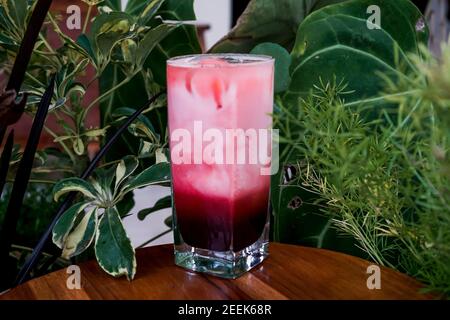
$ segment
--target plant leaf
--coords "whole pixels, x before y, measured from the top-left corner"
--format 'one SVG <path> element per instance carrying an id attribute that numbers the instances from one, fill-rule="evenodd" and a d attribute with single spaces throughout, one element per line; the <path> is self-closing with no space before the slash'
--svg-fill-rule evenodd
<path id="1" fill-rule="evenodd" d="M 180 25 L 176 24 L 168 24 L 164 23 L 154 28 L 147 32 L 143 39 L 139 43 L 138 48 L 136 54 L 136 65 L 141 68 L 142 68 L 144 64 L 151 52 L 157 45 L 157 44 L 167 36 L 175 29 Z"/>
<path id="2" fill-rule="evenodd" d="M 141 0 L 128 0 L 127 3 L 125 10 L 125 12 L 129 14 L 134 16 L 142 12 L 143 8 L 146 6 L 146 2 Z"/>
<path id="3" fill-rule="evenodd" d="M 90 245 L 93 242 L 97 227 L 97 211 L 98 209 L 94 207 L 86 213 L 84 215 L 80 222 L 75 227 L 68 235 L 64 244 L 62 255 L 63 258 L 69 259 L 80 254 L 86 250 Z"/>
<path id="4" fill-rule="evenodd" d="M 116 176 L 115 185 L 115 189 L 117 189 L 123 181 L 129 177 L 137 168 L 139 166 L 139 162 L 136 157 L 132 156 L 125 156 L 120 162 L 117 166 L 115 176 Z"/>
<path id="5" fill-rule="evenodd" d="M 274 87 L 275 93 L 279 93 L 285 91 L 289 86 L 291 80 L 289 71 L 291 63 L 291 57 L 288 51 L 279 45 L 272 43 L 261 43 L 254 48 L 251 52 L 251 54 L 261 55 L 265 55 L 270 56 L 275 59 L 275 78 Z"/>
<path id="6" fill-rule="evenodd" d="M 139 17 L 139 24 L 143 26 L 147 25 L 159 9 L 164 2 L 166 0 L 151 0 L 143 10 Z M 129 8 L 127 4 L 127 11 L 128 9 Z M 143 4 L 145 5 L 145 1 Z"/>
<path id="7" fill-rule="evenodd" d="M 96 235 L 95 252 L 97 260 L 102 269 L 112 276 L 117 277 L 124 275 L 130 280 L 134 278 L 137 266 L 134 248 L 132 247 L 130 239 L 128 238 L 116 208 L 112 207 L 113 208 L 107 208 L 100 220 L 97 234 Z"/>
<path id="8" fill-rule="evenodd" d="M 351 0 L 343 3 L 329 6 L 317 11 L 306 18 L 299 28 L 295 46 L 292 52 L 292 61 L 291 72 L 292 80 L 286 96 L 289 101 L 295 101 L 306 96 L 319 82 L 330 83 L 336 80 L 337 84 L 343 81 L 348 84 L 349 94 L 345 96 L 346 102 L 355 103 L 378 95 L 384 88 L 384 80 L 376 74 L 380 73 L 392 75 L 393 81 L 398 77 L 406 76 L 397 70 L 396 66 L 401 65 L 405 71 L 410 69 L 410 64 L 406 54 L 413 52 L 417 53 L 419 42 L 426 42 L 427 34 L 427 29 L 416 30 L 416 23 L 423 17 L 416 7 L 408 0 L 389 1 L 377 0 Z M 366 11 L 369 5 L 378 5 L 383 12 L 381 25 L 382 29 L 369 30 Z"/>
<path id="9" fill-rule="evenodd" d="M 172 230 L 173 230 L 173 218 L 171 214 L 169 217 L 168 217 L 164 220 L 164 224 Z"/>
<path id="10" fill-rule="evenodd" d="M 273 205 L 274 223 L 273 227 L 274 237 L 274 241 L 312 247 L 328 249 L 366 258 L 357 248 L 353 239 L 349 237 L 345 237 L 338 233 L 332 222 L 332 217 L 322 213 L 323 203 L 318 203 L 320 197 L 315 193 L 311 192 L 305 188 L 298 185 L 296 180 L 292 183 L 286 182 L 285 170 L 280 170 L 279 174 L 275 176 L 272 181 L 271 195 Z M 297 167 L 297 163 L 295 162 L 287 162 L 285 168 L 290 167 Z"/>
<path id="11" fill-rule="evenodd" d="M 102 136 L 102 137 L 106 135 L 106 129 L 104 128 L 100 129 L 94 129 L 86 131 L 83 135 L 89 137 L 98 137 Z"/>
<path id="12" fill-rule="evenodd" d="M 154 212 L 156 212 L 163 209 L 170 208 L 172 207 L 172 196 L 167 196 L 157 201 L 153 207 L 151 208 L 144 209 L 138 212 L 138 219 L 142 221 L 143 220 L 150 214 Z"/>
<path id="13" fill-rule="evenodd" d="M 81 192 L 84 196 L 94 200 L 97 198 L 98 194 L 93 186 L 88 182 L 82 179 L 78 178 L 69 178 L 60 181 L 55 185 L 53 189 L 54 201 L 58 201 L 61 196 L 67 193 L 72 192 Z"/>
<path id="14" fill-rule="evenodd" d="M 92 45 L 91 41 L 87 35 L 83 34 L 81 34 L 77 39 L 75 45 L 74 43 L 74 47 L 78 49 L 78 51 L 81 51 L 86 56 L 90 58 L 92 63 L 95 65 L 98 63 L 97 56 L 94 51 L 93 45 Z"/>
<path id="15" fill-rule="evenodd" d="M 232 52 L 249 53 L 257 44 L 265 42 L 271 42 L 276 43 L 284 47 L 290 52 L 294 44 L 296 33 L 301 22 L 312 12 L 323 6 L 343 1 L 342 0 L 251 0 L 246 9 L 239 19 L 235 27 L 209 51 L 219 53 L 223 52 L 228 53 Z"/>
<path id="16" fill-rule="evenodd" d="M 115 173 L 116 167 L 112 166 L 107 168 L 105 167 L 96 169 L 94 174 L 94 178 L 99 184 L 101 188 L 102 189 L 111 191 L 112 189 L 112 183 L 115 178 Z"/>
<path id="17" fill-rule="evenodd" d="M 73 141 L 73 149 L 77 155 L 81 156 L 83 155 L 85 151 L 85 147 L 84 143 L 82 139 L 78 137 L 76 137 Z"/>
<path id="18" fill-rule="evenodd" d="M 131 30 L 133 19 L 128 13 L 114 11 L 109 13 L 104 13 L 97 16 L 92 24 L 91 30 L 89 36 L 89 42 L 92 47 L 94 53 L 101 68 L 105 67 L 103 64 L 109 61 L 113 49 L 120 41 L 129 37 L 132 35 Z"/>
<path id="19" fill-rule="evenodd" d="M 156 132 L 154 127 L 150 121 L 146 116 L 141 114 L 128 128 L 128 131 L 135 136 L 140 137 L 144 137 L 151 141 L 159 140 L 159 136 Z M 123 107 L 115 110 L 112 115 L 114 118 L 118 118 L 118 120 L 128 117 L 133 114 L 136 110 L 129 108 Z"/>
<path id="20" fill-rule="evenodd" d="M 121 0 L 104 0 L 104 5 L 108 6 L 110 8 L 115 11 L 120 11 L 122 6 L 121 5 Z M 103 1 L 98 1 L 101 2 Z"/>
<path id="21" fill-rule="evenodd" d="M 84 72 L 89 64 L 89 59 L 85 58 L 73 68 L 73 70 L 67 75 L 65 75 L 58 87 L 58 91 L 60 95 L 60 97 L 67 97 L 68 93 L 70 90 L 72 86 L 76 76 L 77 76 L 82 72 Z M 77 85 L 81 86 L 83 85 L 79 84 Z M 84 92 L 84 88 L 83 86 L 83 90 Z"/>
<path id="22" fill-rule="evenodd" d="M 126 193 L 136 189 L 151 185 L 166 184 L 170 182 L 170 165 L 167 163 L 160 163 L 152 166 L 143 171 L 138 175 L 126 183 L 123 188 L 122 193 Z"/>
<path id="23" fill-rule="evenodd" d="M 168 157 L 167 152 L 168 154 L 168 149 L 166 148 L 159 148 L 155 150 L 155 163 L 159 163 L 164 162 L 169 163 Z"/>
<path id="24" fill-rule="evenodd" d="M 27 0 L 1 0 L 1 4 L 4 8 L 6 15 L 18 30 L 24 30 L 26 23 L 26 18 L 28 10 L 28 5 Z"/>
<path id="25" fill-rule="evenodd" d="M 80 212 L 82 212 L 91 202 L 82 202 L 74 205 L 67 210 L 58 220 L 53 228 L 52 233 L 52 242 L 62 250 L 66 241 L 67 237 L 73 228 L 75 222 Z"/>

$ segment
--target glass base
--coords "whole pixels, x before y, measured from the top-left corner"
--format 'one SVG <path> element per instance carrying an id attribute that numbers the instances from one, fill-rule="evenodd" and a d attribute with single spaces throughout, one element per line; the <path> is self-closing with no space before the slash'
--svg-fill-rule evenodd
<path id="1" fill-rule="evenodd" d="M 268 257 L 268 243 L 267 238 L 263 235 L 259 240 L 250 246 L 238 252 L 228 251 L 222 252 L 192 247 L 184 243 L 175 246 L 175 263 L 179 266 L 193 271 L 205 273 L 224 278 L 231 279 L 236 279 L 259 264 Z"/>

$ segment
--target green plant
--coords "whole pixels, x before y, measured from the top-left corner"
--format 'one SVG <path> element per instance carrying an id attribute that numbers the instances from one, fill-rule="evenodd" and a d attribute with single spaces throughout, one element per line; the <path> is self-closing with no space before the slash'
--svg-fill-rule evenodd
<path id="1" fill-rule="evenodd" d="M 449 229 L 449 173 L 448 142 L 449 138 L 449 48 L 440 63 L 432 58 L 428 51 L 423 49 L 428 40 L 428 28 L 420 12 L 410 1 L 377 1 L 355 0 L 330 2 L 317 9 L 313 0 L 295 3 L 305 9 L 279 13 L 281 9 L 292 8 L 293 2 L 283 1 L 271 4 L 263 0 L 253 0 L 233 31 L 214 47 L 213 51 L 249 51 L 272 55 L 278 60 L 278 69 L 291 65 L 287 83 L 277 92 L 274 118 L 275 124 L 281 131 L 280 138 L 283 166 L 272 182 L 272 202 L 274 210 L 273 236 L 274 240 L 337 250 L 364 257 L 407 273 L 426 283 L 429 289 L 448 294 L 450 280 Z M 372 4 L 381 8 L 381 27 L 369 29 L 367 9 Z M 280 45 L 291 52 L 291 58 L 281 54 Z M 303 15 L 298 20 L 288 18 L 300 11 Z M 286 30 L 287 20 L 296 28 Z M 281 30 L 285 33 L 282 37 L 276 35 Z M 273 4 L 270 14 L 265 10 Z M 286 19 L 271 19 L 279 15 Z"/>
<path id="2" fill-rule="evenodd" d="M 436 61 L 424 47 L 419 55 L 410 56 L 415 68 L 401 81 L 392 81 L 390 77 L 384 76 L 387 100 L 398 105 L 398 112 L 393 116 L 385 112 L 382 118 L 367 122 L 361 115 L 365 105 L 360 105 L 349 109 L 345 102 L 345 86 L 337 84 L 322 85 L 307 99 L 298 104 L 296 109 L 281 107 L 287 117 L 277 117 L 284 134 L 284 140 L 295 153 L 297 175 L 287 184 L 299 194 L 303 189 L 315 195 L 314 204 L 320 207 L 320 212 L 331 218 L 333 227 L 345 235 L 353 237 L 359 247 L 377 263 L 395 268 L 416 277 L 428 285 L 428 289 L 448 295 L 450 291 L 450 156 L 450 123 L 449 119 L 450 98 L 448 94 L 450 87 L 450 45 L 444 49 L 442 61 Z"/>
<path id="3" fill-rule="evenodd" d="M 49 226 L 42 235 L 38 243 L 30 256 L 26 261 L 20 270 L 15 282 L 14 285 L 17 285 L 23 283 L 36 264 L 52 232 L 53 228 L 64 213 L 75 199 L 76 195 L 75 191 L 69 193 L 62 203 L 59 205 L 58 209 Z M 162 93 L 161 93 L 154 96 L 131 115 L 126 120 L 102 147 L 86 169 L 84 171 L 80 178 L 81 181 L 84 181 L 90 177 L 95 169 L 103 158 L 122 135 L 125 130 L 141 115 L 143 111 L 155 102 Z M 117 208 L 125 208 L 125 210 L 129 210 L 130 206 L 130 197 L 126 195 L 117 205 Z M 121 205 L 126 199 L 127 201 L 126 205 Z M 150 243 L 153 240 L 150 240 L 146 243 Z M 157 163 L 158 161 L 159 157 L 157 157 Z"/>
<path id="4" fill-rule="evenodd" d="M 385 111 L 395 112 L 396 105 L 378 94 L 384 88 L 385 82 L 378 74 L 385 73 L 394 81 L 405 78 L 414 66 L 408 56 L 409 52 L 419 53 L 419 44 L 427 41 L 428 34 L 426 25 L 420 12 L 409 0 L 389 1 L 378 0 L 320 1 L 282 1 L 273 4 L 263 0 L 253 0 L 233 31 L 214 47 L 212 51 L 231 50 L 241 50 L 270 55 L 276 58 L 276 75 L 286 80 L 277 82 L 275 113 L 276 117 L 283 118 L 292 103 L 292 113 L 301 112 L 296 109 L 299 99 L 306 99 L 320 84 L 335 83 L 347 83 L 345 99 L 346 107 L 352 108 L 364 103 L 364 116 L 370 119 L 375 119 Z M 354 238 L 340 236 L 332 226 L 330 217 L 320 213 L 321 206 L 316 203 L 318 196 L 308 190 L 292 188 L 289 184 L 289 174 L 295 174 L 295 167 L 298 156 L 281 140 L 282 158 L 287 161 L 277 176 L 273 177 L 272 200 L 275 217 L 273 230 L 275 239 L 279 241 L 333 249 L 364 257 L 368 255 L 354 246 Z M 370 23 L 367 8 L 371 5 L 378 5 L 382 14 L 382 22 L 380 28 L 369 29 Z M 281 37 L 275 36 L 279 30 L 284 30 L 286 19 L 271 19 L 278 15 L 288 18 L 297 13 L 302 14 L 289 21 L 294 31 L 289 33 L 289 42 L 280 42 Z M 295 5 L 301 6 L 301 10 L 290 10 Z M 261 19 L 268 24 L 257 24 Z M 277 125 L 284 125 L 279 121 Z M 287 55 L 286 49 L 291 52 Z"/>
<path id="5" fill-rule="evenodd" d="M 136 261 L 133 248 L 122 225 L 117 205 L 124 199 L 126 195 L 136 189 L 151 185 L 162 184 L 168 184 L 170 172 L 168 163 L 155 164 L 134 177 L 131 177 L 140 164 L 136 157 L 130 156 L 122 159 L 117 166 L 107 169 L 96 170 L 96 178 L 89 182 L 76 178 L 71 178 L 60 181 L 55 186 L 53 191 L 56 202 L 64 194 L 70 192 L 79 192 L 83 194 L 84 201 L 74 205 L 64 213 L 53 228 L 53 242 L 62 250 L 62 257 L 71 258 L 80 254 L 88 248 L 95 239 L 95 253 L 100 266 L 107 272 L 114 276 L 126 275 L 130 280 L 134 278 L 136 270 Z"/>
<path id="6" fill-rule="evenodd" d="M 331 82 L 335 76 L 338 82 L 344 79 L 351 91 L 346 97 L 346 102 L 352 102 L 356 105 L 362 103 L 375 105 L 379 102 L 384 103 L 383 99 L 378 94 L 383 88 L 383 82 L 375 73 L 389 73 L 390 77 L 399 81 L 412 67 L 406 54 L 413 53 L 419 53 L 419 45 L 428 43 L 428 30 L 424 18 L 418 9 L 408 0 L 389 1 L 379 0 L 351 0 L 323 8 L 311 14 L 303 21 L 298 30 L 296 42 L 292 51 L 291 84 L 285 95 L 285 100 L 297 101 L 299 97 L 304 97 L 308 95 L 313 86 L 318 84 L 320 79 L 326 82 Z M 382 19 L 380 27 L 372 24 L 372 29 L 368 29 L 372 22 L 368 21 L 367 8 L 373 5 L 379 6 Z"/>
<path id="7" fill-rule="evenodd" d="M 201 52 L 194 26 L 184 24 L 182 20 L 195 20 L 193 9 L 193 0 L 179 1 L 169 0 L 129 1 L 124 9 L 118 0 L 85 0 L 88 8 L 83 29 L 77 39 L 72 39 L 60 29 L 60 16 L 48 14 L 44 29 L 39 33 L 40 27 L 32 26 L 38 38 L 33 48 L 34 41 L 26 44 L 28 49 L 33 49 L 29 65 L 23 63 L 24 79 L 20 92 L 29 95 L 24 112 L 33 117 L 38 103 L 43 95 L 51 74 L 56 74 L 55 88 L 48 113 L 56 117 L 59 128 L 55 131 L 46 125 L 44 129 L 59 147 L 39 151 L 31 173 L 31 183 L 51 185 L 65 178 L 77 176 L 87 178 L 91 172 L 88 148 L 92 142 L 101 143 L 101 156 L 108 150 L 104 163 L 97 163 L 102 157 L 97 157 L 94 164 L 108 167 L 120 163 L 123 158 L 130 154 L 136 155 L 140 162 L 135 171 L 137 175 L 147 167 L 161 161 L 167 144 L 167 122 L 165 112 L 165 98 L 158 93 L 164 91 L 165 81 L 165 60 L 173 56 Z M 5 0 L 0 8 L 0 58 L 3 68 L 14 77 L 19 73 L 11 71 L 12 61 L 16 59 L 19 48 L 25 46 L 23 39 L 27 25 L 31 22 L 29 12 L 38 7 L 37 1 L 19 0 L 15 1 Z M 45 246 L 48 237 L 45 231 L 35 250 L 22 268 L 19 281 L 23 281 Z M 126 215 L 134 203 L 131 191 L 117 205 L 107 210 L 119 210 L 121 216 Z M 90 112 L 96 108 L 100 108 L 101 117 L 100 126 L 92 127 L 87 124 Z M 86 100 L 86 94 L 96 81 L 100 83 L 100 94 L 92 101 Z M 47 32 L 50 28 L 55 32 L 61 44 L 60 48 L 53 48 L 48 41 Z M 61 214 L 75 197 L 73 193 L 59 206 L 55 219 Z M 7 183 L 11 181 L 16 169 L 17 158 L 10 161 Z M 94 77 L 88 81 L 80 81 L 90 70 L 94 70 Z M 138 120 L 123 127 L 123 123 L 139 115 Z M 119 134 L 129 126 L 129 133 L 125 135 Z M 147 107 L 137 110 L 136 108 L 143 105 Z M 91 21 L 91 29 L 86 28 Z M 131 278 L 134 273 L 129 270 Z"/>
<path id="8" fill-rule="evenodd" d="M 132 108 L 143 103 L 165 86 L 165 60 L 173 55 L 194 53 L 200 50 L 194 27 L 178 23 L 165 23 L 161 18 L 173 20 L 194 19 L 192 0 L 180 2 L 169 0 L 153 0 L 148 2 L 130 1 L 122 12 L 120 5 L 114 1 L 84 1 L 90 6 L 85 21 L 93 21 L 88 33 L 86 27 L 76 40 L 72 40 L 59 28 L 58 17 L 48 14 L 48 27 L 54 30 L 63 46 L 57 49 L 52 48 L 47 41 L 45 30 L 40 34 L 28 69 L 26 73 L 23 91 L 30 95 L 26 112 L 33 113 L 35 104 L 42 95 L 50 73 L 57 73 L 55 93 L 49 113 L 57 118 L 60 129 L 56 131 L 45 126 L 46 132 L 52 136 L 65 155 L 69 155 L 75 173 L 80 175 L 88 160 L 88 145 L 94 141 L 103 141 L 111 132 L 114 109 L 123 107 Z M 6 55 L 3 63 L 6 67 L 14 57 L 21 40 L 18 34 L 25 32 L 20 28 L 8 28 L 6 22 L 0 24 L 2 35 L 0 46 Z M 166 106 L 162 98 L 145 112 L 155 136 L 159 135 L 165 138 L 166 122 L 164 110 L 155 110 Z M 88 127 L 86 119 L 90 111 L 100 106 L 102 115 L 100 127 Z M 96 81 L 100 81 L 100 95 L 92 101 L 85 100 L 85 94 Z M 137 154 L 140 140 L 128 135 L 132 142 L 127 144 L 128 151 Z M 26 0 L 19 0 L 13 3 L 18 11 L 31 9 Z M 93 67 L 95 71 L 94 77 L 89 81 L 81 82 L 80 77 Z M 119 150 L 108 154 L 109 161 L 118 161 L 125 154 Z M 14 19 L 8 15 L 10 11 L 3 11 L 1 17 L 5 21 Z M 92 18 L 97 5 L 100 12 Z"/>

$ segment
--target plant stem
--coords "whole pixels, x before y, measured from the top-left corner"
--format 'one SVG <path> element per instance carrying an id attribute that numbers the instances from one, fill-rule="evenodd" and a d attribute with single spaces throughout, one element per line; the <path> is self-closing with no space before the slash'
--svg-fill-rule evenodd
<path id="1" fill-rule="evenodd" d="M 85 116 L 89 110 L 98 103 L 100 102 L 111 94 L 115 91 L 120 88 L 124 85 L 128 83 L 137 73 L 133 73 L 132 75 L 125 78 L 124 80 L 113 87 L 98 97 L 92 102 L 91 102 L 85 110 L 85 112 L 84 110 Z"/>
<path id="2" fill-rule="evenodd" d="M 142 248 L 151 243 L 155 241 L 165 235 L 170 233 L 171 231 L 172 233 L 172 229 L 169 229 L 164 232 L 158 235 L 142 244 L 137 247 L 138 249 L 141 248 Z"/>
<path id="3" fill-rule="evenodd" d="M 26 74 L 28 78 L 32 80 L 37 84 L 42 87 L 46 87 L 44 86 L 46 85 L 41 82 L 36 78 L 29 72 L 27 70 Z"/>
<path id="4" fill-rule="evenodd" d="M 95 81 L 99 78 L 96 76 L 95 76 L 87 83 L 86 88 L 89 88 L 94 82 Z"/>
<path id="5" fill-rule="evenodd" d="M 121 160 L 113 160 L 115 161 L 108 162 L 98 166 L 98 168 L 103 168 L 111 165 L 120 163 Z"/>
<path id="6" fill-rule="evenodd" d="M 39 37 L 42 42 L 43 42 L 45 46 L 49 51 L 50 53 L 55 54 L 56 54 L 56 53 L 49 43 L 48 42 L 46 38 L 41 34 L 43 33 L 39 33 Z"/>
<path id="7" fill-rule="evenodd" d="M 85 35 L 87 28 L 89 22 L 92 9 L 92 7 L 93 6 L 89 5 L 87 13 L 85 19 L 84 25 L 82 31 L 83 35 L 84 33 Z"/>
<path id="8" fill-rule="evenodd" d="M 50 184 L 56 184 L 56 181 L 48 180 L 35 179 L 31 179 L 30 178 L 29 183 L 33 183 Z M 14 183 L 14 179 L 8 179 L 7 182 L 10 183 Z"/>
<path id="9" fill-rule="evenodd" d="M 347 107 L 361 105 L 365 103 L 370 103 L 379 101 L 383 101 L 389 98 L 401 97 L 403 96 L 412 95 L 420 91 L 416 89 L 417 90 L 414 90 L 406 91 L 394 94 L 386 95 L 380 97 L 367 99 L 363 100 L 353 101 L 355 102 L 345 103 L 344 106 Z"/>
<path id="10" fill-rule="evenodd" d="M 76 162 L 76 158 L 72 151 L 64 142 L 65 141 L 58 141 L 58 142 L 70 158 L 73 164 L 77 163 Z M 51 135 L 54 139 L 58 138 L 58 135 L 49 128 L 46 126 L 44 126 L 44 130 Z"/>
<path id="11" fill-rule="evenodd" d="M 394 131 L 392 132 L 388 138 L 388 140 L 391 140 L 397 133 L 397 132 L 405 126 L 422 102 L 422 99 L 418 99 L 417 103 L 415 105 L 410 111 L 406 117 L 405 117 L 400 125 L 396 127 Z"/>

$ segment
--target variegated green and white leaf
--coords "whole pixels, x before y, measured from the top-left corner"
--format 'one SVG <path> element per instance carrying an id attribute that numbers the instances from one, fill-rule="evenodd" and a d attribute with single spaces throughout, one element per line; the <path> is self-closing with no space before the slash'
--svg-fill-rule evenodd
<path id="1" fill-rule="evenodd" d="M 117 189 L 123 181 L 129 177 L 137 168 L 139 164 L 139 163 L 136 157 L 132 156 L 125 156 L 120 162 L 117 166 L 116 170 L 116 174 L 115 187 Z"/>
<path id="2" fill-rule="evenodd" d="M 80 192 L 86 197 L 95 200 L 98 195 L 92 184 L 82 179 L 78 178 L 69 178 L 60 181 L 54 186 L 53 191 L 54 201 L 58 201 L 61 196 L 67 193 L 72 192 Z"/>
<path id="3" fill-rule="evenodd" d="M 102 136 L 102 137 L 106 135 L 106 128 L 102 128 L 100 129 L 94 129 L 86 131 L 83 135 L 84 136 L 90 137 L 95 138 L 93 137 L 98 137 Z"/>
<path id="4" fill-rule="evenodd" d="M 1 0 L 0 3 L 3 8 L 6 15 L 10 22 L 14 26 L 16 30 L 22 30 L 25 28 L 26 18 L 28 10 L 27 9 L 28 5 L 27 0 Z"/>
<path id="5" fill-rule="evenodd" d="M 155 152 L 156 163 L 169 163 L 168 157 L 167 156 L 165 152 L 167 150 L 164 148 L 157 148 Z"/>
<path id="6" fill-rule="evenodd" d="M 63 248 L 66 241 L 68 235 L 73 228 L 75 221 L 78 216 L 91 202 L 81 202 L 83 203 L 78 203 L 74 205 L 67 210 L 63 214 L 59 219 L 53 228 L 52 237 L 53 243 L 61 249 Z"/>
<path id="7" fill-rule="evenodd" d="M 137 51 L 137 59 L 136 64 L 138 67 L 142 67 L 153 49 L 157 46 L 160 41 L 161 41 L 181 24 L 161 24 L 148 32 L 140 42 Z"/>
<path id="8" fill-rule="evenodd" d="M 122 190 L 122 195 L 135 189 L 144 187 L 152 185 L 164 185 L 170 183 L 170 167 L 169 163 L 163 162 L 154 165 L 150 167 L 143 171 L 138 175 L 125 184 Z"/>
<path id="9" fill-rule="evenodd" d="M 139 18 L 139 23 L 143 26 L 147 25 L 147 24 L 156 13 L 161 6 L 164 2 L 166 0 L 152 0 L 144 9 L 141 14 Z"/>
<path id="10" fill-rule="evenodd" d="M 116 278 L 125 274 L 130 281 L 135 277 L 137 262 L 136 264 L 135 252 L 123 226 L 117 208 L 113 207 L 106 209 L 104 214 L 100 220 L 98 230 L 96 235 L 95 252 L 97 260 L 102 269 Z"/>
<path id="11" fill-rule="evenodd" d="M 102 205 L 103 206 L 104 204 L 112 199 L 112 193 L 110 188 L 106 188 L 102 185 L 100 181 L 96 180 L 92 180 L 92 185 L 96 191 L 98 196 L 97 199 Z"/>
<path id="12" fill-rule="evenodd" d="M 83 140 L 80 138 L 78 137 L 73 140 L 73 149 L 77 155 L 81 156 L 84 154 L 85 150 L 85 146 Z"/>
<path id="13" fill-rule="evenodd" d="M 64 77 L 61 83 L 58 87 L 58 92 L 59 96 L 64 97 L 67 95 L 68 90 L 76 77 L 76 76 L 85 71 L 87 67 L 89 64 L 89 59 L 85 57 L 80 63 L 76 65 L 72 71 Z"/>
<path id="14" fill-rule="evenodd" d="M 112 166 L 108 168 L 98 168 L 95 172 L 95 179 L 99 184 L 103 190 L 108 190 L 111 192 L 113 185 L 112 186 L 113 181 L 115 178 L 115 171 L 116 167 Z"/>
<path id="15" fill-rule="evenodd" d="M 84 215 L 84 216 L 78 224 L 68 236 L 64 244 L 62 255 L 62 257 L 68 259 L 78 255 L 85 251 L 89 247 L 93 240 L 96 232 L 97 226 L 97 213 L 98 209 L 94 207 Z"/>
<path id="16" fill-rule="evenodd" d="M 148 158 L 152 156 L 153 156 L 155 148 L 156 148 L 155 144 L 152 143 L 141 138 L 140 143 L 138 155 L 139 158 Z"/>

